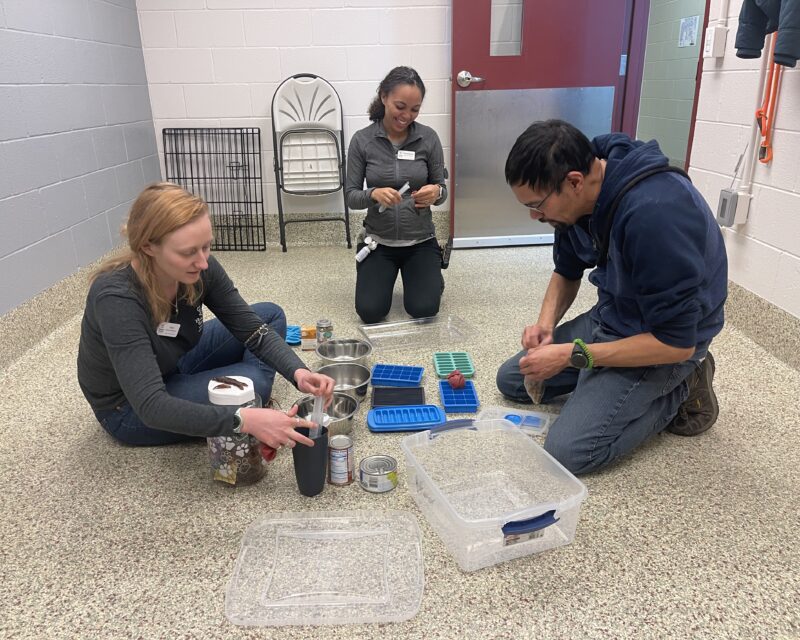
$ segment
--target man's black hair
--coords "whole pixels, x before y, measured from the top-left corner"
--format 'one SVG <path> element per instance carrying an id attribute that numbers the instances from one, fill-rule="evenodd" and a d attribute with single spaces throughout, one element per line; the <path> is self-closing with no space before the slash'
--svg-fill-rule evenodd
<path id="1" fill-rule="evenodd" d="M 587 176 L 595 158 L 590 142 L 582 132 L 564 120 L 553 119 L 534 122 L 518 137 L 509 153 L 505 166 L 505 176 L 508 184 L 513 186 L 526 184 L 533 188 L 560 192 L 562 182 L 570 171 L 579 171 Z"/>

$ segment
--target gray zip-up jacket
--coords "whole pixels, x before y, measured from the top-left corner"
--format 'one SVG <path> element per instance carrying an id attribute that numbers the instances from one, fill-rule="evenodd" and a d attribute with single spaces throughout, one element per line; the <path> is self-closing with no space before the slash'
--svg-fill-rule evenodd
<path id="1" fill-rule="evenodd" d="M 397 152 L 389 139 L 380 120 L 360 130 L 352 137 L 347 157 L 347 170 L 345 190 L 348 207 L 355 209 L 369 209 L 364 223 L 367 235 L 374 234 L 384 239 L 401 240 L 424 240 L 435 236 L 430 207 L 416 209 L 411 193 L 428 184 L 442 185 L 442 196 L 433 204 L 438 205 L 446 200 L 445 167 L 442 147 L 436 132 L 428 126 L 415 122 L 408 127 L 408 137 Z M 370 197 L 374 188 L 391 187 L 399 190 L 407 180 L 411 187 L 403 196 L 402 202 L 379 213 L 379 205 Z M 367 189 L 363 187 L 366 178 Z"/>

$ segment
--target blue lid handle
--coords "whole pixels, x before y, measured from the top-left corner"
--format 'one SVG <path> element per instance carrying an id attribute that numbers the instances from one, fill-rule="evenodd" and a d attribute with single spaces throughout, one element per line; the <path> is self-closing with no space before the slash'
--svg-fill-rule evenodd
<path id="1" fill-rule="evenodd" d="M 475 430 L 474 424 L 475 420 L 473 419 L 459 419 L 446 422 L 440 426 L 435 427 L 431 429 L 429 439 L 431 439 L 447 431 L 463 428 L 469 428 Z"/>
<path id="2" fill-rule="evenodd" d="M 501 528 L 504 535 L 518 535 L 532 532 L 543 529 L 557 522 L 560 519 L 555 517 L 555 510 L 551 510 L 543 514 L 529 519 L 509 522 Z"/>

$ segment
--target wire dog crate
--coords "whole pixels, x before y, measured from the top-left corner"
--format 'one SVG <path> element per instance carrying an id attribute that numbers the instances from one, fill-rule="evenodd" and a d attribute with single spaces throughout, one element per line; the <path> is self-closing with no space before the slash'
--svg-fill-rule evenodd
<path id="1" fill-rule="evenodd" d="M 208 202 L 214 234 L 214 250 L 264 251 L 266 247 L 261 161 L 261 128 L 164 128 L 163 136 L 166 178 Z"/>

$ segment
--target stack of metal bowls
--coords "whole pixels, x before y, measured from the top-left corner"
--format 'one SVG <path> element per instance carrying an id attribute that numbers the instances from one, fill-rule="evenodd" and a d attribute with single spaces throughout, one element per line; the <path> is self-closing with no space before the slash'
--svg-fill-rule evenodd
<path id="1" fill-rule="evenodd" d="M 323 412 L 331 419 L 323 426 L 327 426 L 329 437 L 340 434 L 349 434 L 352 429 L 353 417 L 359 406 L 358 401 L 353 397 L 343 392 L 335 391 L 330 405 Z M 315 397 L 310 395 L 302 398 L 296 402 L 298 409 L 297 416 L 308 420 L 313 412 Z"/>
<path id="2" fill-rule="evenodd" d="M 318 345 L 316 349 L 316 353 L 325 364 L 343 363 L 367 365 L 367 361 L 372 352 L 372 344 L 364 340 L 354 339 L 332 339 Z"/>
<path id="3" fill-rule="evenodd" d="M 371 374 L 370 369 L 361 364 L 351 363 L 334 363 L 322 367 L 318 369 L 318 373 L 331 377 L 335 382 L 334 390 L 348 394 L 358 400 L 366 395 L 371 378 Z"/>

